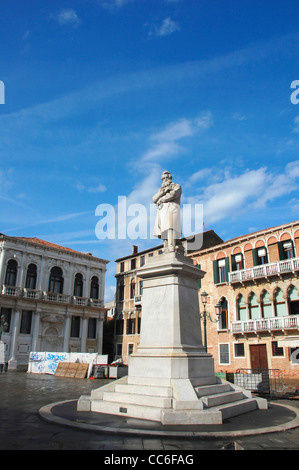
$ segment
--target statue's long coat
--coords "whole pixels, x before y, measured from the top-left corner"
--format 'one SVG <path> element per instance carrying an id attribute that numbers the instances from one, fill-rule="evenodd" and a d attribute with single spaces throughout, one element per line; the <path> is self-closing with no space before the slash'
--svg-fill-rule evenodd
<path id="1" fill-rule="evenodd" d="M 181 228 L 180 205 L 181 189 L 180 185 L 172 183 L 173 187 L 172 190 L 175 190 L 176 194 L 174 199 L 170 202 L 165 202 L 157 207 L 157 214 L 155 222 L 154 227 L 153 235 L 164 240 L 168 238 L 168 231 L 170 227 L 170 220 L 172 219 L 174 233 L 173 234 L 174 239 L 179 239 L 181 236 Z M 173 213 L 171 218 L 170 213 Z"/>

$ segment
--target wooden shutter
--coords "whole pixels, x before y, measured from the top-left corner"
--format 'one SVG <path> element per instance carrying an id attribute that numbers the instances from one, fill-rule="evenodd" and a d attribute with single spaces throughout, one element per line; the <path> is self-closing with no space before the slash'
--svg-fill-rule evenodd
<path id="1" fill-rule="evenodd" d="M 213 263 L 214 282 L 216 284 L 220 283 L 219 282 L 219 276 L 218 265 L 218 261 L 216 260 L 214 260 Z"/>

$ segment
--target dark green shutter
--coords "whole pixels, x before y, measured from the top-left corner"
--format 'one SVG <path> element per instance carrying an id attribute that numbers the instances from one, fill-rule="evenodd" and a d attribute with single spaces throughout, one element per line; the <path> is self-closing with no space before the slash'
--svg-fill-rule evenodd
<path id="1" fill-rule="evenodd" d="M 283 246 L 283 243 L 281 242 L 276 243 L 278 244 L 279 258 L 280 260 L 284 260 L 285 258 Z"/>
<path id="2" fill-rule="evenodd" d="M 226 257 L 225 260 L 225 281 L 228 282 L 229 282 L 229 276 L 228 274 L 230 270 L 229 259 L 229 257 Z"/>
<path id="3" fill-rule="evenodd" d="M 232 271 L 236 271 L 236 266 L 235 255 L 231 255 L 231 261 Z"/>
<path id="4" fill-rule="evenodd" d="M 213 262 L 213 267 L 214 279 L 214 283 L 217 284 L 219 283 L 219 276 L 218 265 L 218 261 L 216 260 L 214 261 Z"/>
<path id="5" fill-rule="evenodd" d="M 259 249 L 256 248 L 252 250 L 253 262 L 253 264 L 254 266 L 258 266 L 259 262 L 258 261 L 258 254 L 257 250 Z"/>
<path id="6" fill-rule="evenodd" d="M 198 287 L 200 290 L 201 286 L 201 279 L 202 278 L 198 279 Z M 199 269 L 201 269 L 201 265 L 198 264 L 197 267 Z"/>

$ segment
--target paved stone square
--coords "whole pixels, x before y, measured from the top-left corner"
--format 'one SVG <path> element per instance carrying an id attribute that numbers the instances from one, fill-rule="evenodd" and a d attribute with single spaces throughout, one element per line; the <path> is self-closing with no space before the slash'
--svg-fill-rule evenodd
<path id="1" fill-rule="evenodd" d="M 219 450 L 228 445 L 233 441 L 237 441 L 239 446 L 245 450 L 295 450 L 299 448 L 299 428 L 288 431 L 243 437 L 222 439 L 214 438 L 207 439 L 199 438 L 163 438 L 140 436 L 112 435 L 89 431 L 85 431 L 62 426 L 44 421 L 39 414 L 39 409 L 46 405 L 66 400 L 76 399 L 83 394 L 89 394 L 91 390 L 108 382 L 102 379 L 97 380 L 83 379 L 63 378 L 47 375 L 29 374 L 25 372 L 8 371 L 0 374 L 0 450 L 95 450 L 136 451 L 140 450 L 176 452 L 180 451 Z M 299 408 L 299 400 L 277 400 L 277 403 L 286 404 Z"/>

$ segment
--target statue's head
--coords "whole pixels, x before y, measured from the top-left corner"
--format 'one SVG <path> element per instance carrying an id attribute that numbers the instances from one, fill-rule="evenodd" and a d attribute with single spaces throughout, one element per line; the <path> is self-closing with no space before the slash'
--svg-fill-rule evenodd
<path id="1" fill-rule="evenodd" d="M 171 182 L 172 180 L 172 176 L 168 171 L 164 171 L 161 176 L 161 180 L 164 182 L 168 182 L 167 181 Z"/>

